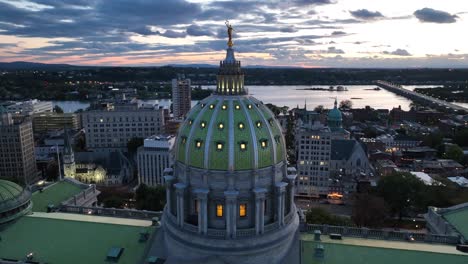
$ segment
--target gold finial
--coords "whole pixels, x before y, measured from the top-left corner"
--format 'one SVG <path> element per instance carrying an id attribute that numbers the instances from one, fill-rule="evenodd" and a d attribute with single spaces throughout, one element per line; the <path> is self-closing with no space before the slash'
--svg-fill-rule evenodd
<path id="1" fill-rule="evenodd" d="M 225 23 L 227 27 L 228 36 L 229 38 L 228 43 L 227 43 L 230 48 L 233 46 L 232 38 L 232 34 L 233 28 L 231 24 L 230 24 L 228 20 L 227 19 Z"/>

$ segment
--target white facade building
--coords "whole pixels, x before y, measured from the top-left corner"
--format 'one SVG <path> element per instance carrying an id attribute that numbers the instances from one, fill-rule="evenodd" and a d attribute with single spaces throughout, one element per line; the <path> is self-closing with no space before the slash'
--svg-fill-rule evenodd
<path id="1" fill-rule="evenodd" d="M 157 106 L 146 106 L 122 108 L 121 107 L 109 108 L 101 110 L 92 110 L 84 112 L 82 115 L 83 126 L 86 133 L 86 147 L 89 149 L 100 150 L 119 150 L 126 151 L 128 141 L 133 138 L 145 138 L 155 134 L 161 133 L 164 129 L 164 113 L 163 109 Z"/>
<path id="2" fill-rule="evenodd" d="M 329 128 L 316 123 L 316 125 L 306 129 L 302 128 L 297 131 L 296 136 L 297 178 L 297 184 L 296 195 L 300 196 L 315 197 L 328 194 L 328 190 L 330 174 L 329 169 L 330 165 L 331 145 L 331 132 Z"/>
<path id="3" fill-rule="evenodd" d="M 164 170 L 170 167 L 173 162 L 172 151 L 174 146 L 175 138 L 172 136 L 153 136 L 144 140 L 144 145 L 138 149 L 138 174 L 139 184 L 145 184 L 149 186 L 155 186 L 164 184 L 163 178 Z"/>
<path id="4" fill-rule="evenodd" d="M 191 86 L 190 88 L 191 83 L 190 79 L 185 79 L 179 78 L 172 80 L 172 92 L 173 114 L 175 119 L 179 119 L 184 117 L 188 113 L 191 108 Z"/>
<path id="5" fill-rule="evenodd" d="M 21 102 L 17 102 L 11 105 L 7 106 L 8 111 L 12 113 L 20 114 L 25 115 L 29 115 L 27 116 L 34 114 L 48 112 L 53 112 L 53 105 L 51 101 L 40 101 L 36 99 Z"/>

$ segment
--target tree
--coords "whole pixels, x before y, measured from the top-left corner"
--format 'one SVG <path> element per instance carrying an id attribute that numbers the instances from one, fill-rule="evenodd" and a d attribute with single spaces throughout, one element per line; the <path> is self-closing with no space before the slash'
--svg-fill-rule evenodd
<path id="1" fill-rule="evenodd" d="M 353 105 L 352 101 L 350 100 L 342 100 L 339 105 L 339 108 L 342 109 L 351 109 Z"/>
<path id="2" fill-rule="evenodd" d="M 122 208 L 124 203 L 124 199 L 118 196 L 113 195 L 113 196 L 108 197 L 103 201 L 105 209 L 106 208 Z"/>
<path id="3" fill-rule="evenodd" d="M 163 186 L 151 187 L 144 184 L 141 184 L 136 191 L 135 197 L 136 201 L 136 208 L 140 210 L 161 211 L 163 210 L 166 202 L 166 191 Z"/>
<path id="4" fill-rule="evenodd" d="M 64 113 L 63 109 L 58 105 L 55 105 L 53 109 L 54 112 L 60 114 Z"/>
<path id="5" fill-rule="evenodd" d="M 462 149 L 457 145 L 453 144 L 454 145 L 450 145 L 446 151 L 443 156 L 443 158 L 447 159 L 451 159 L 456 161 L 460 163 L 463 163 L 464 159 L 464 154 Z"/>
<path id="6" fill-rule="evenodd" d="M 143 145 L 144 141 L 144 139 L 143 138 L 135 137 L 133 138 L 132 138 L 128 141 L 127 146 L 128 152 L 132 154 L 135 154 L 138 148 L 139 147 Z"/>
<path id="7" fill-rule="evenodd" d="M 381 227 L 388 215 L 388 210 L 386 206 L 385 201 L 380 197 L 366 193 L 355 195 L 355 201 L 353 207 L 352 215 L 352 219 L 357 226 L 372 227 Z"/>
<path id="8" fill-rule="evenodd" d="M 414 211 L 425 207 L 424 202 L 423 194 L 426 188 L 425 184 L 418 178 L 410 173 L 402 172 L 397 172 L 381 178 L 377 186 L 377 195 L 384 199 L 390 208 L 390 212 L 394 215 L 398 215 L 400 221 L 402 220 L 403 214 L 410 210 Z"/>
<path id="9" fill-rule="evenodd" d="M 314 110 L 314 111 L 318 113 L 322 113 L 325 109 L 323 105 L 319 105 L 315 107 Z"/>
<path id="10" fill-rule="evenodd" d="M 428 146 L 432 148 L 436 148 L 443 143 L 443 135 L 440 133 L 431 133 L 423 137 L 423 145 Z"/>
<path id="11" fill-rule="evenodd" d="M 306 213 L 306 222 L 309 224 L 323 224 L 339 226 L 351 226 L 352 222 L 347 218 L 343 217 L 335 216 L 329 213 L 329 212 L 322 208 L 310 208 Z"/>
<path id="12" fill-rule="evenodd" d="M 468 129 L 463 129 L 456 132 L 455 133 L 453 140 L 454 138 L 454 143 L 462 147 L 467 147 L 468 145 Z"/>

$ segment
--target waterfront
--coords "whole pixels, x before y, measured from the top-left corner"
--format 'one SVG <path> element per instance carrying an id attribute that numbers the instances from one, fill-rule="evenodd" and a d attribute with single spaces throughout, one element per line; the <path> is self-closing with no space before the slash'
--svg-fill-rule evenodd
<path id="1" fill-rule="evenodd" d="M 377 86 L 371 85 L 351 85 L 345 86 L 349 91 L 322 91 L 302 90 L 314 87 L 328 89 L 329 86 L 278 86 L 272 85 L 270 86 L 248 86 L 250 94 L 261 100 L 265 103 L 270 103 L 281 106 L 287 106 L 291 108 L 298 106 L 303 107 L 305 102 L 307 102 L 307 109 L 313 109 L 318 105 L 322 105 L 326 108 L 333 108 L 333 102 L 336 97 L 338 101 L 347 100 L 352 100 L 354 108 L 361 108 L 368 106 L 377 109 L 390 109 L 400 106 L 403 110 L 408 110 L 411 101 L 405 98 L 401 97 L 383 89 L 379 90 L 372 90 Z M 89 106 L 89 102 L 83 101 L 53 101 L 54 105 L 58 105 L 66 112 L 73 112 L 79 109 L 85 109 Z M 144 102 L 157 102 L 164 107 L 169 107 L 171 103 L 171 99 L 164 99 L 160 100 L 141 100 Z M 204 86 L 205 89 L 209 88 L 214 90 L 214 86 Z M 351 99 L 353 98 L 363 98 L 361 99 Z M 193 105 L 197 102 L 193 100 Z M 411 86 L 414 88 L 419 86 Z"/>

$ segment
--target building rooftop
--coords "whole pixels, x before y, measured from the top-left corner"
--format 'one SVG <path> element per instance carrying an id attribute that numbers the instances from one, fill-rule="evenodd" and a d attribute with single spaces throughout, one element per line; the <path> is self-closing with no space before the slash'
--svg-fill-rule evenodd
<path id="1" fill-rule="evenodd" d="M 302 242 L 301 259 L 304 264 L 322 263 L 333 264 L 337 263 L 358 264 L 372 263 L 387 264 L 391 264 L 398 263 L 402 264 L 411 263 L 437 264 L 444 263 L 458 264 L 467 263 L 468 259 L 468 254 L 456 250 L 455 246 L 424 243 L 419 243 L 399 241 L 393 241 L 369 239 L 357 238 L 350 238 L 346 237 L 341 240 L 333 240 L 325 236 L 321 235 L 321 242 L 314 241 L 314 234 L 305 234 L 301 236 Z M 318 245 L 322 245 L 324 250 L 324 255 L 322 259 L 315 256 L 315 249 Z"/>
<path id="2" fill-rule="evenodd" d="M 468 239 L 468 206 L 464 206 L 460 208 L 446 213 L 443 213 L 443 217 L 466 239 Z"/>
<path id="3" fill-rule="evenodd" d="M 332 140 L 331 143 L 331 160 L 347 160 L 350 158 L 357 143 L 357 141 L 353 140 Z"/>
<path id="4" fill-rule="evenodd" d="M 77 194 L 83 190 L 79 186 L 66 181 L 61 181 L 59 182 L 44 188 L 42 192 L 38 191 L 34 192 L 32 196 L 33 206 L 33 212 L 47 212 L 47 206 L 50 204 L 57 206 L 62 202 L 71 197 Z"/>
<path id="5" fill-rule="evenodd" d="M 112 224 L 102 223 L 99 216 L 88 216 L 88 221 L 75 220 L 71 219 L 74 215 L 68 214 L 68 219 L 57 219 L 42 217 L 26 216 L 21 218 L 0 232 L 2 238 L 0 250 L 0 259 L 24 260 L 29 253 L 33 253 L 33 261 L 44 263 L 65 263 L 69 264 L 94 263 L 107 263 L 106 256 L 111 248 L 124 248 L 118 263 L 125 264 L 136 263 L 142 258 L 148 241 L 140 242 L 140 232 L 153 233 L 150 220 L 144 228 L 140 225 L 119 224 L 117 218 Z M 55 213 L 42 215 L 55 215 Z"/>

